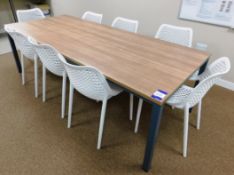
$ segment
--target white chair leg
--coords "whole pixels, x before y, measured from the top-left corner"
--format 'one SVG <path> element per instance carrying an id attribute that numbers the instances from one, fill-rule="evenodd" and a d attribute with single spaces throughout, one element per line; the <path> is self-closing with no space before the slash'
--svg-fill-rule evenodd
<path id="1" fill-rule="evenodd" d="M 201 115 L 202 101 L 202 100 L 198 103 L 198 107 L 197 120 L 197 125 L 196 126 L 198 130 L 200 129 Z"/>
<path id="2" fill-rule="evenodd" d="M 184 124 L 183 139 L 183 157 L 187 157 L 187 151 L 188 139 L 188 135 L 189 119 L 189 107 L 185 107 L 184 112 Z"/>
<path id="3" fill-rule="evenodd" d="M 102 103 L 101 115 L 100 119 L 99 130 L 98 136 L 97 149 L 99 150 L 101 147 L 102 138 L 104 125 L 105 120 L 106 108 L 107 104 L 107 100 L 104 100 Z"/>
<path id="4" fill-rule="evenodd" d="M 65 115 L 65 108 L 66 94 L 66 73 L 64 70 L 63 74 L 63 78 L 62 91 L 62 97 L 61 112 L 61 118 L 63 119 Z"/>
<path id="5" fill-rule="evenodd" d="M 21 54 L 21 61 L 22 75 L 21 73 L 22 79 L 22 85 L 25 85 L 25 72 L 24 61 L 24 57 L 22 53 Z"/>
<path id="6" fill-rule="evenodd" d="M 130 113 L 129 116 L 130 114 L 129 119 L 130 120 L 132 121 L 133 117 L 133 107 L 134 99 L 134 95 L 132 94 L 130 94 Z"/>
<path id="7" fill-rule="evenodd" d="M 37 55 L 35 55 L 34 60 L 34 80 L 35 92 L 35 96 L 37 99 L 38 95 L 38 62 Z"/>
<path id="8" fill-rule="evenodd" d="M 138 132 L 139 124 L 141 113 L 143 102 L 143 100 L 141 99 L 139 99 L 137 113 L 136 121 L 135 126 L 134 132 L 137 133 Z"/>
<path id="9" fill-rule="evenodd" d="M 42 70 L 43 68 L 42 72 L 43 76 L 42 74 L 42 98 L 44 103 L 46 100 L 46 69 L 44 65 L 41 67 L 43 67 Z"/>
<path id="10" fill-rule="evenodd" d="M 68 118 L 68 122 L 67 127 L 70 128 L 71 128 L 72 113 L 73 108 L 72 110 L 73 106 L 73 100 L 74 88 L 72 84 L 70 83 L 69 98 L 69 103 Z"/>

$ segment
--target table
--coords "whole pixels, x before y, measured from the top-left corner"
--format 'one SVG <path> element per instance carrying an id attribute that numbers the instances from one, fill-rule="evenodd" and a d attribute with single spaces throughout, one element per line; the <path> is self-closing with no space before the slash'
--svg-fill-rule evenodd
<path id="1" fill-rule="evenodd" d="M 143 164 L 143 169 L 148 172 L 150 170 L 153 156 L 154 148 L 157 141 L 157 137 L 159 130 L 163 107 L 168 98 L 198 69 L 205 66 L 209 57 L 207 53 L 193 49 L 181 46 L 156 39 L 112 28 L 107 26 L 85 21 L 75 17 L 63 15 L 25 23 L 9 24 L 9 26 L 20 32 L 31 36 L 41 43 L 47 43 L 53 46 L 66 57 L 70 60 L 81 65 L 93 66 L 100 70 L 105 75 L 107 79 L 120 86 L 126 90 L 142 98 L 146 101 L 152 104 L 152 111 Z M 152 98 L 152 94 L 158 90 L 162 90 L 167 93 L 166 97 L 160 101 Z"/>

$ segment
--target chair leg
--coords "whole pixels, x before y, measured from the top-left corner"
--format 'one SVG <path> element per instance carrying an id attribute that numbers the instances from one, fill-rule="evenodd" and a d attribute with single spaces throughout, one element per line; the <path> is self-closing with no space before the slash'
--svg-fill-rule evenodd
<path id="1" fill-rule="evenodd" d="M 35 96 L 37 99 L 38 95 L 38 60 L 36 55 L 35 54 L 34 61 L 34 80 L 35 92 Z"/>
<path id="2" fill-rule="evenodd" d="M 185 107 L 184 112 L 184 124 L 183 139 L 183 157 L 187 157 L 187 152 L 188 138 L 188 134 L 189 118 L 189 107 Z"/>
<path id="3" fill-rule="evenodd" d="M 70 82 L 70 88 L 69 92 L 70 90 L 69 95 L 69 103 L 68 118 L 68 122 L 67 127 L 70 128 L 71 128 L 72 113 L 73 108 L 72 110 L 73 106 L 73 100 L 74 88 L 72 84 Z"/>
<path id="4" fill-rule="evenodd" d="M 134 95 L 132 94 L 130 94 L 130 113 L 129 116 L 130 114 L 129 119 L 130 120 L 132 121 L 133 117 L 133 107 L 134 99 Z"/>
<path id="5" fill-rule="evenodd" d="M 44 65 L 41 67 L 43 67 L 42 70 L 43 68 L 42 72 L 43 76 L 42 74 L 42 82 L 43 80 L 42 85 L 42 99 L 44 103 L 46 100 L 46 69 Z"/>
<path id="6" fill-rule="evenodd" d="M 65 115 L 65 108 L 66 94 L 66 73 L 64 70 L 63 74 L 63 78 L 62 91 L 62 97 L 61 112 L 61 118 L 63 119 Z"/>
<path id="7" fill-rule="evenodd" d="M 139 124 L 141 113 L 143 103 L 143 99 L 139 99 L 137 113 L 136 121 L 135 126 L 134 132 L 137 133 L 138 132 Z"/>
<path id="8" fill-rule="evenodd" d="M 97 149 L 99 150 L 101 147 L 102 138 L 104 125 L 105 120 L 106 108 L 107 104 L 107 100 L 104 100 L 102 103 L 102 107 L 100 120 L 99 129 L 98 138 Z"/>
<path id="9" fill-rule="evenodd" d="M 24 61 L 24 57 L 22 53 L 21 54 L 21 60 L 22 72 L 21 77 L 22 75 L 22 85 L 25 85 L 25 72 Z"/>
<path id="10" fill-rule="evenodd" d="M 196 126 L 198 130 L 200 129 L 201 115 L 202 101 L 202 100 L 198 103 L 198 107 L 197 120 L 197 125 Z"/>

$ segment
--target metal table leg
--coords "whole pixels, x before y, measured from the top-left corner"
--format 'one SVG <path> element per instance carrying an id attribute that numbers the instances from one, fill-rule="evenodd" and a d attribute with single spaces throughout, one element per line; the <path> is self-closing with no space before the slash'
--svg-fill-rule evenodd
<path id="1" fill-rule="evenodd" d="M 205 70 L 207 66 L 209 60 L 208 60 L 200 67 L 198 75 L 202 74 Z M 194 85 L 195 88 L 199 83 L 199 80 L 197 80 Z M 191 113 L 193 108 L 190 108 L 189 111 Z"/>
<path id="2" fill-rule="evenodd" d="M 157 138 L 159 130 L 161 118 L 163 110 L 163 106 L 160 106 L 156 104 L 153 104 L 152 109 L 150 124 L 150 125 L 148 133 L 148 137 L 146 146 L 144 159 L 143 166 L 143 170 L 147 172 L 150 170 L 153 156 L 154 148 L 155 145 L 157 141 Z"/>
<path id="3" fill-rule="evenodd" d="M 14 57 L 19 74 L 20 73 L 22 72 L 21 65 L 18 54 L 14 41 L 10 36 L 11 35 L 7 34 L 8 36 L 9 41 L 11 46 Z"/>
<path id="4" fill-rule="evenodd" d="M 15 8 L 13 0 L 9 0 L 9 2 L 11 9 L 12 14 L 14 18 L 14 21 L 17 22 L 18 21 Z"/>
<path id="5" fill-rule="evenodd" d="M 205 70 L 207 66 L 208 62 L 208 60 L 200 67 L 198 75 L 202 74 Z M 199 83 L 199 81 L 197 80 L 194 85 L 195 88 Z"/>

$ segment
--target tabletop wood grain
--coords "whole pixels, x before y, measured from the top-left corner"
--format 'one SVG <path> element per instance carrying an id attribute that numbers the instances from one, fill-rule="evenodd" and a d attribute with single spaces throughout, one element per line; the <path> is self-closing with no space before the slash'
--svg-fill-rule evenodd
<path id="1" fill-rule="evenodd" d="M 9 24 L 9 26 L 20 32 L 21 32 L 34 38 L 41 43 L 47 43 L 51 45 L 72 61 L 82 65 L 93 66 L 100 70 L 108 79 L 136 94 L 145 98 L 150 101 L 161 105 L 165 103 L 167 98 L 171 95 L 209 58 L 209 54 L 204 52 L 189 48 L 170 43 L 156 39 L 112 28 L 108 26 L 85 21 L 75 17 L 67 16 L 57 16 L 35 21 L 24 23 Z M 151 96 L 155 91 L 160 89 L 168 93 L 167 97 L 160 101 L 155 100 Z"/>

